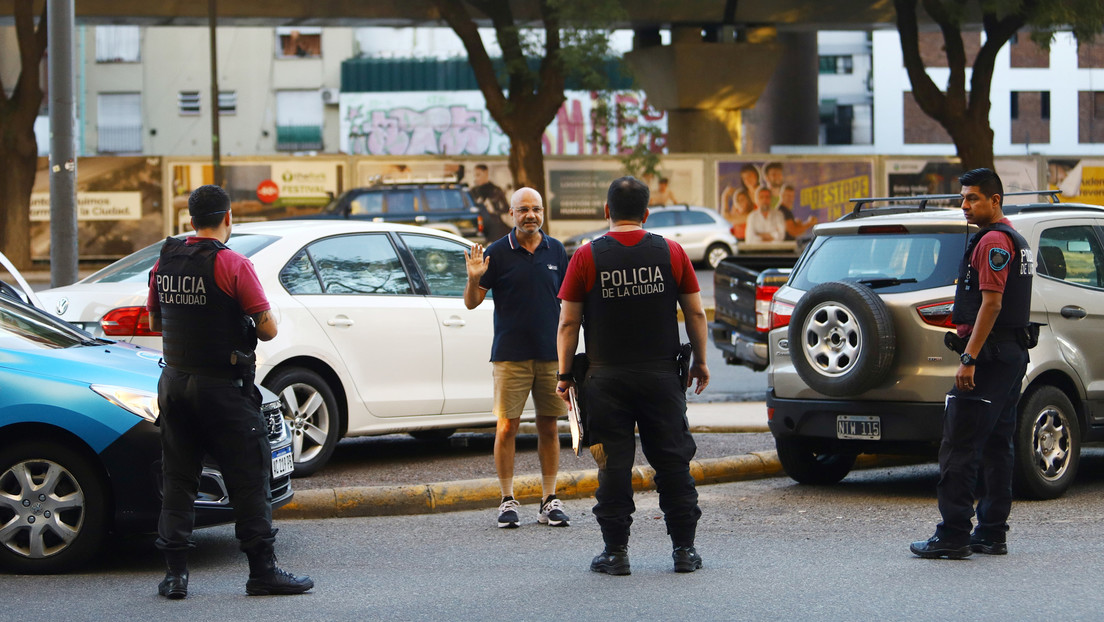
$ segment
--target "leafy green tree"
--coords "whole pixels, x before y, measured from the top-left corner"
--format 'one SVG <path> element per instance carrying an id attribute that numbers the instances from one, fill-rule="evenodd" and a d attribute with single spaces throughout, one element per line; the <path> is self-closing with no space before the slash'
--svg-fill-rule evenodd
<path id="1" fill-rule="evenodd" d="M 0 80 L 0 223 L 0 248 L 18 268 L 25 269 L 31 266 L 30 237 L 30 200 L 37 169 L 38 146 L 34 131 L 34 124 L 44 97 L 41 82 L 41 64 L 47 44 L 46 2 L 42 2 L 42 14 L 35 24 L 34 0 L 15 0 L 13 4 L 15 28 L 20 58 L 20 70 L 10 94 Z"/>
<path id="2" fill-rule="evenodd" d="M 894 0 L 897 24 L 904 61 L 916 101 L 922 111 L 942 125 L 951 136 L 964 169 L 994 166 L 993 131 L 989 122 L 991 88 L 996 57 L 1000 49 L 1021 29 L 1027 29 L 1036 43 L 1048 48 L 1056 30 L 1071 29 L 1079 42 L 1090 42 L 1104 27 L 1104 5 L 1098 0 Z M 928 75 L 919 49 L 918 4 L 940 29 L 950 72 L 945 90 L 941 90 Z M 967 55 L 963 40 L 963 28 L 967 27 L 967 36 L 976 36 L 975 25 L 980 21 L 985 37 L 973 63 L 968 90 L 966 77 Z"/>
<path id="3" fill-rule="evenodd" d="M 571 74 L 586 91 L 604 88 L 606 78 L 601 72 L 609 52 L 610 29 L 601 25 L 613 23 L 621 8 L 615 0 L 541 0 L 537 2 L 542 28 L 538 35 L 526 32 L 523 21 L 516 17 L 509 0 L 433 0 L 439 15 L 459 37 L 464 45 L 489 113 L 510 140 L 509 166 L 515 185 L 532 187 L 544 195 L 544 160 L 541 137 L 565 101 L 564 91 L 567 78 Z M 505 77 L 502 85 L 480 36 L 472 9 L 491 21 L 503 56 Z M 540 58 L 536 69 L 531 68 L 529 58 Z"/>

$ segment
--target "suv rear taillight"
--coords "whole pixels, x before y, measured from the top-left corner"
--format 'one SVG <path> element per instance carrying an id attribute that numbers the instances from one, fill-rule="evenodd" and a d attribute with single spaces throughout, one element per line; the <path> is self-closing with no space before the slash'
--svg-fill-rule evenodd
<path id="1" fill-rule="evenodd" d="M 788 326 L 794 309 L 794 305 L 776 300 L 771 300 L 769 318 L 770 325 L 769 329 L 771 330 Z"/>
<path id="2" fill-rule="evenodd" d="M 927 324 L 934 326 L 945 328 L 954 329 L 955 325 L 951 320 L 953 309 L 953 300 L 930 304 L 918 307 L 917 310 L 922 320 Z"/>
<path id="3" fill-rule="evenodd" d="M 771 303 L 774 295 L 780 286 L 766 285 L 757 285 L 755 291 L 755 299 L 756 331 L 765 333 L 770 330 L 770 321 Z"/>
<path id="4" fill-rule="evenodd" d="M 161 336 L 160 332 L 152 331 L 149 326 L 149 312 L 144 306 L 135 306 L 112 309 L 99 322 L 105 335 L 119 337 L 136 337 Z"/>

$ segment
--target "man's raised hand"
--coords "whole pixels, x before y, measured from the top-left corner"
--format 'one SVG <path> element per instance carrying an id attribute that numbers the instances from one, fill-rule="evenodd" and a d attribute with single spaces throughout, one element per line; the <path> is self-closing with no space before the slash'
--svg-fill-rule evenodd
<path id="1" fill-rule="evenodd" d="M 484 256 L 484 250 L 481 244 L 475 244 L 472 248 L 470 253 L 466 250 L 464 251 L 466 263 L 466 267 L 469 280 L 478 281 L 487 271 L 490 259 L 490 256 Z"/>

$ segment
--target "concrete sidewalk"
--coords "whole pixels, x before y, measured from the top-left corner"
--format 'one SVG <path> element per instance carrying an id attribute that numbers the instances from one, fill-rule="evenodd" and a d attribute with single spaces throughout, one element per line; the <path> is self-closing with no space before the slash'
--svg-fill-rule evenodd
<path id="1" fill-rule="evenodd" d="M 421 514 L 498 507 L 500 499 L 499 481 L 495 477 L 469 480 L 395 486 L 369 486 L 303 490 L 295 493 L 292 502 L 273 512 L 276 518 L 305 519 Z M 688 418 L 692 431 L 698 433 L 741 432 L 768 432 L 765 402 L 688 403 Z M 698 485 L 748 480 L 784 475 L 775 451 L 765 451 L 721 458 L 691 461 L 691 471 Z M 562 499 L 592 498 L 597 488 L 597 469 L 558 473 L 557 496 Z M 541 491 L 540 474 L 516 476 L 514 482 L 515 496 L 521 503 L 539 503 Z M 633 490 L 654 490 L 654 470 L 645 465 L 633 468 Z M 913 459 L 896 457 L 861 456 L 855 468 L 912 463 Z M 561 429 L 566 432 L 566 421 Z"/>

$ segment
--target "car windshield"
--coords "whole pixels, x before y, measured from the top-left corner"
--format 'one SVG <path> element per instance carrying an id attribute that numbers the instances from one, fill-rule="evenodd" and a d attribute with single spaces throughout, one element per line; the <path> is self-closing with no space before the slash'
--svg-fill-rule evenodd
<path id="1" fill-rule="evenodd" d="M 91 345 L 104 342 L 96 339 L 68 324 L 49 315 L 6 298 L 0 297 L 0 348 L 24 350 L 44 348 L 66 348 L 81 345 Z"/>
<path id="2" fill-rule="evenodd" d="M 82 280 L 81 283 L 95 283 L 146 282 L 150 270 L 158 259 L 163 241 L 159 241 L 119 260 Z M 229 248 L 247 257 L 251 256 L 277 239 L 275 236 L 251 234 L 232 234 L 227 244 Z"/>
<path id="3" fill-rule="evenodd" d="M 860 282 L 885 293 L 917 291 L 954 284 L 959 264 L 967 238 L 961 233 L 924 233 L 920 234 L 871 234 L 826 236 L 816 238 L 791 278 L 790 286 L 807 291 L 817 284 L 834 281 Z"/>

